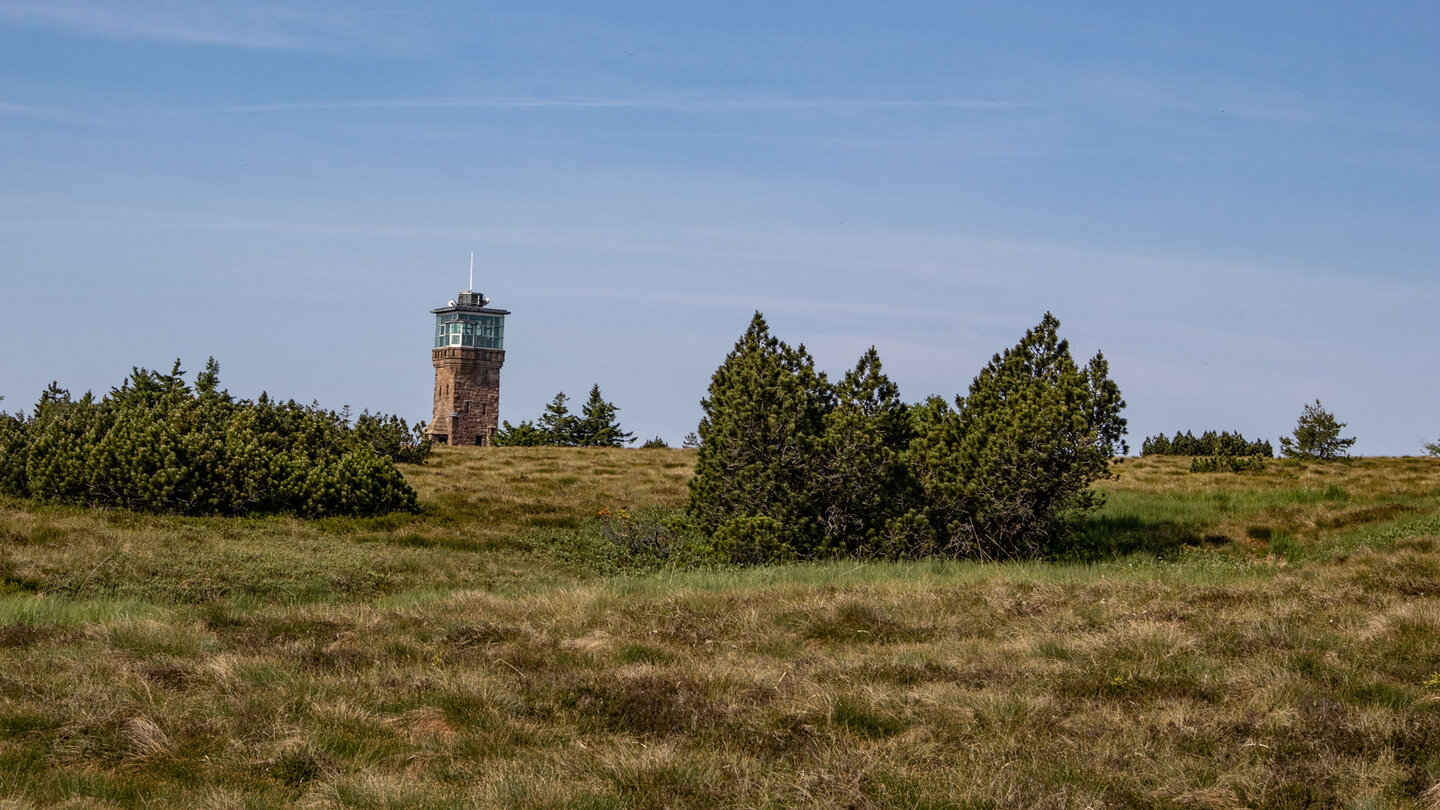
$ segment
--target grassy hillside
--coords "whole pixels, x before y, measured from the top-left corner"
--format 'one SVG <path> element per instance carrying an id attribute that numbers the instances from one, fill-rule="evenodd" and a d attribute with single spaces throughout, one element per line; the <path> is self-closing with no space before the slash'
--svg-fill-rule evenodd
<path id="1" fill-rule="evenodd" d="M 442 448 L 430 465 L 405 471 L 421 496 L 423 514 L 360 520 L 184 519 L 0 501 L 0 807 L 905 807 L 1440 808 L 1440 459 L 1367 459 L 1332 465 L 1274 463 L 1262 474 L 1189 474 L 1187 459 L 1126 460 L 1072 562 L 1019 564 L 841 562 L 766 569 L 634 572 L 606 548 L 621 509 L 643 521 L 681 505 L 693 455 L 683 451 Z"/>

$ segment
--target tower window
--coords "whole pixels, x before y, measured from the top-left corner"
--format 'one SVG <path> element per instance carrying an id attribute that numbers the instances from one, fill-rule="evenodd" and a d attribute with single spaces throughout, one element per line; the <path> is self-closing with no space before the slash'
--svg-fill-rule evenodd
<path id="1" fill-rule="evenodd" d="M 467 414 L 470 412 L 470 401 L 465 401 L 463 405 L 463 412 Z M 483 411 L 483 405 L 482 403 L 482 413 Z"/>

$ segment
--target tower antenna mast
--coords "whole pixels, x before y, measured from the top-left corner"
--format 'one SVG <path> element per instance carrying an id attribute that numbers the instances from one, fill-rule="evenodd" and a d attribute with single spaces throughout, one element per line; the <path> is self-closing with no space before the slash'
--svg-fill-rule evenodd
<path id="1" fill-rule="evenodd" d="M 470 257 L 470 263 L 469 286 L 466 292 L 473 292 L 473 281 L 474 259 L 474 252 L 471 250 Z"/>

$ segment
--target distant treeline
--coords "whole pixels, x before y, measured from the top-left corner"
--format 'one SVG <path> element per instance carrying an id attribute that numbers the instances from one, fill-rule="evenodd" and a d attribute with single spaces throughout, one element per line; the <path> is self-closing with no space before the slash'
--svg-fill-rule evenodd
<path id="1" fill-rule="evenodd" d="M 537 421 L 523 420 L 517 426 L 504 421 L 493 442 L 497 446 L 617 447 L 635 442 L 633 433 L 623 430 L 618 420 L 619 407 L 605 400 L 597 383 L 593 385 L 590 394 L 579 415 L 571 413 L 567 404 L 569 399 L 563 391 L 558 392 Z"/>
<path id="2" fill-rule="evenodd" d="M 1257 456 L 1269 458 L 1274 456 L 1273 447 L 1268 440 L 1247 441 L 1240 433 L 1204 431 L 1198 438 L 1188 431 L 1183 434 L 1177 431 L 1171 439 L 1162 434 L 1145 438 L 1142 443 L 1141 455 L 1224 456 Z"/>
<path id="3" fill-rule="evenodd" d="M 362 413 L 352 424 L 347 414 L 270 399 L 237 400 L 219 388 L 218 365 L 211 359 L 192 387 L 185 383 L 178 359 L 168 375 L 137 368 L 126 382 L 99 400 L 89 393 L 78 399 L 52 382 L 29 415 L 0 413 L 0 494 L 57 501 L 191 515 L 225 515 L 286 513 L 306 516 L 369 515 L 418 508 L 416 495 L 395 467 L 395 462 L 422 463 L 431 449 L 418 424 L 412 428 L 396 416 Z"/>

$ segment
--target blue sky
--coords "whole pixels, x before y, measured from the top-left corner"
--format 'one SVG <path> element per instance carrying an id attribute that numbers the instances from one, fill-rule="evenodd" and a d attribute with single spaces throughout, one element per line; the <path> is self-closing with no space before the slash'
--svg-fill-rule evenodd
<path id="1" fill-rule="evenodd" d="M 133 365 L 167 368 L 177 355 L 191 371 L 216 356 L 227 389 L 429 418 L 431 314 L 466 285 L 470 250 L 476 253 L 476 287 L 509 310 L 502 418 L 534 418 L 557 390 L 581 398 L 597 381 L 629 430 L 675 443 L 697 423 L 707 380 L 758 308 L 781 338 L 806 345 L 833 375 L 873 344 L 907 399 L 962 393 L 984 362 L 1052 310 L 1081 358 L 1102 348 L 1129 404 L 1132 446 L 1155 431 L 1230 429 L 1273 440 L 1290 430 L 1303 405 L 1319 397 L 1359 438 L 1359 454 L 1413 454 L 1440 435 L 1440 317 L 1440 4 L 1419 3 L 758 3 L 401 3 L 0 0 L 0 408 L 28 408 L 51 379 L 77 391 L 115 386 Z"/>

